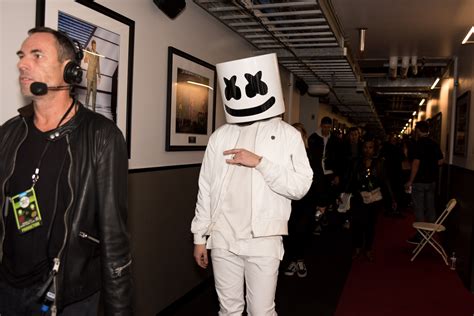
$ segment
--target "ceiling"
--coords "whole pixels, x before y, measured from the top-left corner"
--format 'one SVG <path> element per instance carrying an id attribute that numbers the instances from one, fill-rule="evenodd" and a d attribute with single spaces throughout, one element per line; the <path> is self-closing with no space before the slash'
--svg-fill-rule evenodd
<path id="1" fill-rule="evenodd" d="M 474 0 L 307 0 L 303 1 L 267 0 L 193 0 L 201 7 L 248 41 L 261 53 L 277 52 L 280 64 L 298 77 L 297 86 L 302 93 L 315 93 L 332 106 L 333 110 L 347 117 L 354 123 L 379 132 L 399 132 L 414 112 L 419 109 L 419 103 L 422 98 L 434 97 L 438 90 L 430 88 L 436 78 L 444 75 L 463 38 L 473 24 Z M 409 67 L 405 77 L 401 72 L 402 56 L 416 56 L 416 75 L 413 67 Z M 360 28 L 366 28 L 365 52 L 361 54 L 358 49 Z M 390 56 L 396 56 L 397 74 L 389 73 L 389 60 Z M 323 90 L 330 91 L 325 96 Z"/>

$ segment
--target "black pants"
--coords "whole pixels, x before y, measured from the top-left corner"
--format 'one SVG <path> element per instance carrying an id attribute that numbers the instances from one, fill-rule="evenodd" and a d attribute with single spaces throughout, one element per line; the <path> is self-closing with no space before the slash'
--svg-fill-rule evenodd
<path id="1" fill-rule="evenodd" d="M 289 235 L 284 237 L 285 247 L 285 258 L 289 261 L 295 261 L 304 259 L 305 251 L 308 246 L 309 240 L 310 242 L 311 231 L 313 227 L 315 210 L 311 205 L 305 204 L 300 204 L 300 201 L 292 201 L 292 212 L 288 223 Z"/>
<path id="2" fill-rule="evenodd" d="M 0 281 L 0 316 L 27 316 L 50 315 L 50 312 L 44 313 L 41 312 L 41 308 L 42 302 L 37 302 L 35 299 L 37 293 L 41 285 L 37 285 L 26 288 L 20 289 L 12 287 L 4 282 Z M 83 300 L 64 307 L 66 308 L 58 314 L 60 316 L 96 316 L 98 313 L 98 307 L 100 295 L 100 291 Z"/>
<path id="3" fill-rule="evenodd" d="M 381 208 L 382 204 L 381 202 L 376 202 L 369 204 L 364 204 L 360 195 L 356 194 L 353 198 L 352 204 L 353 206 L 351 210 L 352 221 L 353 239 L 353 247 L 366 250 L 372 250 L 373 243 L 375 235 L 375 229 L 378 213 Z"/>

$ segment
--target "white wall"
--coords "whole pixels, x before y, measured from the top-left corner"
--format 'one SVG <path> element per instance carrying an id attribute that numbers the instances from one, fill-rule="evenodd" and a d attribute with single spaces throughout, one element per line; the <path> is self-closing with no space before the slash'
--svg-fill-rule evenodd
<path id="1" fill-rule="evenodd" d="M 239 36 L 227 28 L 191 1 L 187 1 L 187 7 L 176 19 L 171 20 L 149 0 L 97 0 L 97 2 L 135 21 L 135 47 L 131 133 L 131 158 L 129 162 L 130 169 L 186 164 L 201 163 L 203 151 L 173 152 L 165 152 L 168 46 L 172 46 L 211 64 L 255 55 L 257 51 Z M 2 101 L 0 111 L 0 124 L 15 115 L 18 107 L 27 103 L 20 94 L 17 82 L 18 73 L 16 69 L 17 58 L 15 54 L 25 37 L 28 29 L 34 27 L 35 19 L 35 0 L 0 0 L 1 26 L 0 33 L 1 51 L 0 77 Z M 216 128 L 225 122 L 220 94 L 217 90 L 216 107 Z M 286 70 L 281 72 L 285 101 L 289 100 L 288 92 L 289 74 Z M 66 3 L 73 0 L 53 0 Z"/>

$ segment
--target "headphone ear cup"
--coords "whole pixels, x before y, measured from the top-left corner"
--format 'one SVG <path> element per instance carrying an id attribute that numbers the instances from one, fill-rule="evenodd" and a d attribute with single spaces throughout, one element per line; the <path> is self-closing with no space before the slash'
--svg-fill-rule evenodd
<path id="1" fill-rule="evenodd" d="M 64 72 L 63 77 L 65 82 L 69 84 L 77 84 L 81 83 L 82 79 L 82 75 L 83 73 L 81 68 L 80 65 L 75 62 L 69 61 L 66 65 L 64 69 Z"/>

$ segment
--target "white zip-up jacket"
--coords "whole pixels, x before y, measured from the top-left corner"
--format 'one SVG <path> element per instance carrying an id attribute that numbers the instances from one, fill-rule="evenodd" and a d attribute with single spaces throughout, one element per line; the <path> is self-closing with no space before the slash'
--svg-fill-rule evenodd
<path id="1" fill-rule="evenodd" d="M 277 117 L 264 121 L 259 121 L 255 144 L 254 153 L 263 157 L 259 164 L 255 167 L 256 172 L 252 172 L 252 206 L 251 227 L 253 237 L 284 235 L 288 233 L 287 224 L 291 210 L 291 200 L 298 200 L 305 196 L 311 185 L 313 175 L 300 132 L 285 122 L 281 118 Z M 226 124 L 217 129 L 210 137 L 201 167 L 199 179 L 199 189 L 194 217 L 191 226 L 195 244 L 205 244 L 220 213 L 220 204 L 228 187 L 229 179 L 229 166 L 225 160 L 224 151 L 235 148 L 240 132 L 239 126 L 232 124 Z"/>

